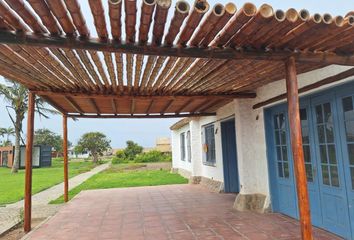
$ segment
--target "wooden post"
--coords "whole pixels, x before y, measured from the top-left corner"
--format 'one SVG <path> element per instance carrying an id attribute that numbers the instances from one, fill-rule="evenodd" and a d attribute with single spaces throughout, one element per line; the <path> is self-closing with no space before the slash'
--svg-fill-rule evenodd
<path id="1" fill-rule="evenodd" d="M 31 229 L 31 207 L 32 203 L 31 199 L 32 189 L 32 158 L 33 144 L 34 122 L 35 94 L 29 91 L 28 100 L 28 105 L 27 128 L 27 135 L 26 150 L 25 173 L 25 186 L 24 209 L 24 231 L 28 233 Z"/>
<path id="2" fill-rule="evenodd" d="M 291 57 L 286 61 L 286 82 L 287 90 L 288 110 L 290 129 L 291 140 L 292 150 L 294 162 L 294 168 L 296 181 L 296 185 L 298 201 L 298 205 L 300 217 L 300 222 L 302 238 L 304 240 L 312 240 L 312 230 L 309 199 L 307 184 L 307 179 L 306 175 L 304 158 L 302 142 L 302 135 L 300 118 L 299 107 L 298 87 L 295 60 L 295 58 Z"/>
<path id="3" fill-rule="evenodd" d="M 68 150 L 67 131 L 67 116 L 65 115 L 63 115 L 63 148 L 64 166 L 64 201 L 67 202 L 68 202 L 68 189 L 69 185 L 68 180 Z"/>

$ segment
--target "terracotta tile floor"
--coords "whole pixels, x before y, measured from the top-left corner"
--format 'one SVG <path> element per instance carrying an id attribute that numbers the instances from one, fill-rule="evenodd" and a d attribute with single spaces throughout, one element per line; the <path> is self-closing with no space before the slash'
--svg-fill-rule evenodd
<path id="1" fill-rule="evenodd" d="M 148 239 L 158 240 L 163 239 L 179 239 L 183 240 L 194 239 L 212 240 L 217 239 L 249 239 L 253 240 L 274 239 L 300 239 L 298 221 L 278 214 L 259 214 L 251 212 L 239 212 L 231 209 L 236 195 L 230 194 L 221 194 L 211 193 L 203 187 L 196 185 L 169 185 L 167 186 L 145 187 L 84 191 L 64 207 L 51 219 L 29 235 L 27 239 L 37 240 L 62 239 L 68 240 L 73 239 L 78 240 L 100 239 L 104 240 L 113 239 L 125 239 L 129 240 Z M 314 229 L 315 239 L 340 239 L 322 230 Z"/>

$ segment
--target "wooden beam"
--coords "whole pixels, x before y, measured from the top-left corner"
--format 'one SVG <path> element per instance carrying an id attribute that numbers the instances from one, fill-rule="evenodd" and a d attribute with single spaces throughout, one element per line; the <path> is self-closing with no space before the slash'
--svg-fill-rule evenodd
<path id="1" fill-rule="evenodd" d="M 12 31 L 1 30 L 0 33 L 0 43 L 5 44 L 16 44 L 30 46 L 54 48 L 79 49 L 132 54 L 141 54 L 155 56 L 187 57 L 196 58 L 223 59 L 244 59 L 270 61 L 283 61 L 292 55 L 298 62 L 304 62 L 349 65 L 354 66 L 354 54 L 347 54 L 320 52 L 308 52 L 281 50 L 274 51 L 258 50 L 247 50 L 249 49 L 236 50 L 232 48 L 205 48 L 187 47 L 183 48 L 176 46 L 158 46 L 153 44 L 143 45 L 136 43 L 128 43 L 111 40 L 104 41 L 98 38 L 83 38 L 63 35 L 57 36 L 47 34 L 19 33 Z"/>
<path id="2" fill-rule="evenodd" d="M 152 108 L 154 103 L 154 99 L 153 98 L 150 102 L 150 103 L 146 111 L 147 114 L 150 114 Z"/>
<path id="3" fill-rule="evenodd" d="M 132 98 L 131 101 L 130 111 L 131 115 L 133 115 L 135 111 L 135 109 L 136 105 L 135 107 L 136 103 L 135 98 Z"/>
<path id="4" fill-rule="evenodd" d="M 97 114 L 100 115 L 101 113 L 94 99 L 93 98 L 89 98 L 89 101 L 91 105 L 94 109 Z"/>
<path id="5" fill-rule="evenodd" d="M 63 96 L 67 97 L 84 98 L 94 98 L 96 99 L 101 98 L 108 99 L 106 98 L 115 99 L 130 99 L 132 98 L 150 100 L 148 99 L 153 99 L 157 100 L 159 99 L 174 100 L 190 98 L 198 99 L 199 98 L 228 98 L 232 99 L 241 98 L 255 98 L 257 93 L 249 92 L 243 92 L 228 94 L 220 94 L 198 95 L 158 95 L 160 96 L 154 95 L 125 95 L 107 94 L 93 93 L 91 94 L 79 92 L 59 92 L 45 91 L 41 91 L 31 90 L 35 93 L 40 96 L 59 97 L 63 97 Z"/>
<path id="6" fill-rule="evenodd" d="M 113 112 L 116 113 L 117 113 L 117 105 L 115 99 L 111 99 L 112 107 Z"/>
<path id="7" fill-rule="evenodd" d="M 186 101 L 180 108 L 176 110 L 177 115 L 178 114 L 182 112 L 183 112 L 183 111 L 188 105 L 192 104 L 193 100 L 193 99 Z"/>
<path id="8" fill-rule="evenodd" d="M 64 167 L 64 201 L 67 202 L 68 202 L 69 199 L 68 194 L 69 185 L 68 176 L 68 139 L 67 120 L 67 116 L 65 115 L 63 115 L 63 149 Z"/>
<path id="9" fill-rule="evenodd" d="M 65 99 L 70 105 L 71 106 L 74 108 L 76 112 L 78 112 L 82 114 L 83 112 L 82 110 L 77 104 L 71 97 L 65 97 Z"/>
<path id="10" fill-rule="evenodd" d="M 163 114 L 171 107 L 174 101 L 172 98 L 171 101 L 170 99 L 167 103 L 163 108 L 160 113 Z"/>
<path id="11" fill-rule="evenodd" d="M 66 114 L 68 112 L 66 111 L 60 106 L 53 101 L 47 96 L 39 96 L 43 99 L 48 103 L 54 108 L 61 112 L 62 114 Z"/>
<path id="12" fill-rule="evenodd" d="M 296 73 L 296 69 L 295 58 L 291 57 L 286 62 L 286 84 L 287 88 L 288 110 L 290 130 L 292 151 L 294 163 L 294 168 L 296 184 L 300 222 L 302 239 L 305 240 L 313 240 L 312 231 L 310 208 L 309 197 L 307 185 L 307 180 L 304 157 L 302 141 L 302 133 L 300 115 L 299 102 L 298 89 L 298 85 Z"/>
<path id="13" fill-rule="evenodd" d="M 95 115 L 86 115 L 72 114 L 68 114 L 67 117 L 76 118 L 94 118 L 92 119 L 100 118 L 104 119 L 111 118 L 153 118 L 182 118 L 187 117 L 206 116 L 214 116 L 217 114 L 215 113 L 185 113 L 183 114 L 132 114 L 121 114 L 99 115 L 101 116 Z"/>
<path id="14" fill-rule="evenodd" d="M 308 86 L 303 87 L 298 90 L 299 93 L 304 93 L 315 89 L 332 83 L 338 82 L 347 78 L 354 76 L 354 68 L 349 68 L 351 69 L 342 72 L 338 74 L 331 76 L 312 84 L 306 85 Z M 260 102 L 254 105 L 253 104 L 253 109 L 257 109 L 287 98 L 287 94 L 285 93 L 276 96 L 267 100 Z"/>
<path id="15" fill-rule="evenodd" d="M 29 91 L 28 100 L 28 105 L 27 128 L 27 135 L 26 148 L 25 171 L 25 179 L 24 214 L 24 231 L 28 233 L 31 229 L 32 195 L 32 158 L 33 146 L 34 124 L 35 101 L 35 94 Z"/>

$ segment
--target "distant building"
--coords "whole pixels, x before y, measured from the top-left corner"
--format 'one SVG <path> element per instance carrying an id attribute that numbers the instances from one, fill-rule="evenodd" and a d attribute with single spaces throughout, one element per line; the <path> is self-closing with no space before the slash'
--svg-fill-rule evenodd
<path id="1" fill-rule="evenodd" d="M 77 158 L 81 159 L 88 158 L 90 156 L 90 152 L 88 151 L 83 151 L 79 153 L 76 153 L 74 150 L 74 148 L 70 148 L 69 150 L 68 148 L 68 158 Z"/>
<path id="2" fill-rule="evenodd" d="M 156 143 L 155 150 L 157 150 L 164 153 L 168 153 L 172 152 L 171 143 L 171 139 L 167 137 L 161 137 L 156 139 Z"/>

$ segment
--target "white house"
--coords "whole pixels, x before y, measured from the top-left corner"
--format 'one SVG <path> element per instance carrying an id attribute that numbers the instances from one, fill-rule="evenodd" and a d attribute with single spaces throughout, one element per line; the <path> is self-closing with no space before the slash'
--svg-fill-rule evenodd
<path id="1" fill-rule="evenodd" d="M 234 208 L 241 210 L 248 209 L 262 212 L 267 211 L 279 212 L 295 218 L 299 217 L 294 177 L 286 100 L 281 94 L 286 93 L 285 79 L 261 87 L 256 90 L 257 95 L 256 99 L 236 99 L 216 110 L 216 116 L 199 117 L 183 119 L 172 126 L 173 169 L 189 179 L 194 183 L 201 183 L 218 192 L 237 192 Z M 302 126 L 303 144 L 312 218 L 313 224 L 346 238 L 353 239 L 354 231 L 354 213 L 352 205 L 354 201 L 354 77 L 340 79 L 340 73 L 347 71 L 348 67 L 332 65 L 321 69 L 298 75 L 300 94 L 300 114 Z"/>

